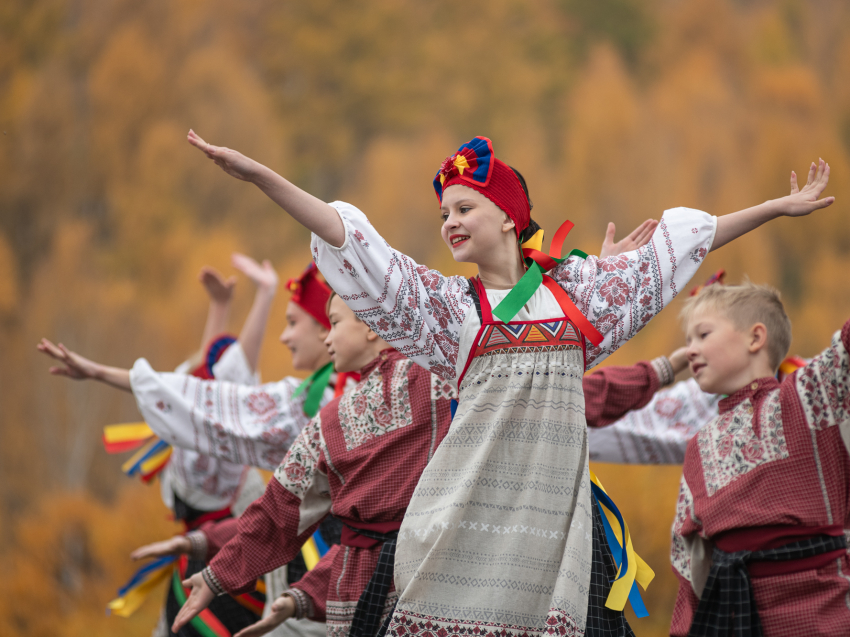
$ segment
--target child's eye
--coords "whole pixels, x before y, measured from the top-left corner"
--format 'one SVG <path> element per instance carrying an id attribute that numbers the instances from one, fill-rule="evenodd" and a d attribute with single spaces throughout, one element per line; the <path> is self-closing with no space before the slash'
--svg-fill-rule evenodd
<path id="1" fill-rule="evenodd" d="M 441 219 L 444 223 L 448 218 L 448 214 L 444 212 L 440 216 Z"/>
<path id="2" fill-rule="evenodd" d="M 465 213 L 472 209 L 468 206 L 463 206 L 459 209 L 461 213 Z"/>

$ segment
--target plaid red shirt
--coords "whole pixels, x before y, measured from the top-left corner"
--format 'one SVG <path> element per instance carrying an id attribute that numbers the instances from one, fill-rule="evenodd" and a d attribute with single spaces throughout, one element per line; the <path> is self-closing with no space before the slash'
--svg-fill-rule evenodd
<path id="1" fill-rule="evenodd" d="M 850 440 L 850 320 L 827 350 L 780 383 L 771 377 L 756 380 L 719 403 L 720 415 L 691 440 L 686 451 L 681 489 L 673 529 L 672 562 L 680 584 L 670 635 L 687 635 L 699 600 L 693 588 L 706 568 L 691 552 L 697 536 L 709 540 L 726 552 L 773 548 L 810 536 L 822 534 L 839 535 L 848 525 L 850 510 L 850 458 L 844 440 Z M 850 560 L 845 550 L 807 565 L 786 564 L 788 573 L 767 572 L 761 563 L 749 566 L 756 603 L 766 636 L 813 634 L 850 634 Z"/>

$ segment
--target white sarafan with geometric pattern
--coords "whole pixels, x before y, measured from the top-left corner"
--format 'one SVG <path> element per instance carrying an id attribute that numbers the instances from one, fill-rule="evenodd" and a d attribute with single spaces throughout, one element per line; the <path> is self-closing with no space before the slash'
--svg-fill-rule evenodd
<path id="1" fill-rule="evenodd" d="M 513 320 L 512 330 L 501 324 L 478 337 L 481 325 L 468 280 L 427 269 L 389 246 L 358 209 L 336 201 L 347 235 L 339 249 L 313 237 L 313 258 L 333 289 L 377 334 L 406 357 L 459 386 L 459 405 L 449 432 L 420 478 L 400 529 L 394 573 L 399 597 L 387 634 L 399 637 L 425 632 L 442 637 L 487 635 L 584 635 L 589 605 L 603 606 L 605 599 L 589 599 L 593 544 L 587 437 L 582 386 L 582 374 L 631 338 L 687 284 L 702 259 L 689 256 L 712 244 L 716 219 L 702 212 L 686 209 L 667 210 L 650 243 L 639 250 L 606 259 L 571 257 L 549 273 L 603 336 L 601 345 L 583 344 L 577 334 L 565 332 L 563 313 L 551 292 L 541 286 Z M 509 291 L 486 290 L 491 307 L 496 307 Z"/>

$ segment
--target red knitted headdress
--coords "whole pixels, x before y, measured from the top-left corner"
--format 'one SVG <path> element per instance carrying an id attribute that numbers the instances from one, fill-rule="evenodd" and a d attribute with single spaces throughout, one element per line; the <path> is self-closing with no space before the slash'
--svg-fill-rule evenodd
<path id="1" fill-rule="evenodd" d="M 445 189 L 452 185 L 459 184 L 475 189 L 492 201 L 514 221 L 517 237 L 530 225 L 530 207 L 528 199 L 518 177 L 509 166 L 494 156 L 491 140 L 484 137 L 475 137 L 469 142 L 461 146 L 457 152 L 444 160 L 434 180 L 434 187 L 439 201 L 442 202 L 442 195 Z"/>
<path id="2" fill-rule="evenodd" d="M 292 301 L 298 305 L 307 312 L 326 329 L 330 329 L 330 323 L 326 311 L 326 306 L 330 297 L 331 291 L 327 284 L 319 278 L 319 271 L 312 261 L 300 276 L 290 279 L 285 286 L 292 292 Z"/>

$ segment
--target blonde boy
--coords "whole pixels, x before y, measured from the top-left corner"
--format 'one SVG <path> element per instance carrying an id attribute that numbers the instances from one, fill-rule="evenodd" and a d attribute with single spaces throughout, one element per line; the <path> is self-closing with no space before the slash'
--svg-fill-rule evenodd
<path id="1" fill-rule="evenodd" d="M 690 301 L 684 312 L 689 367 L 703 391 L 727 395 L 719 404 L 719 416 L 688 443 L 673 530 L 671 560 L 680 584 L 670 635 L 850 635 L 850 566 L 844 533 L 850 508 L 850 457 L 844 441 L 850 440 L 850 321 L 834 336 L 831 347 L 779 384 L 774 375 L 791 342 L 791 325 L 775 289 L 748 283 L 737 286 L 712 286 Z"/>

